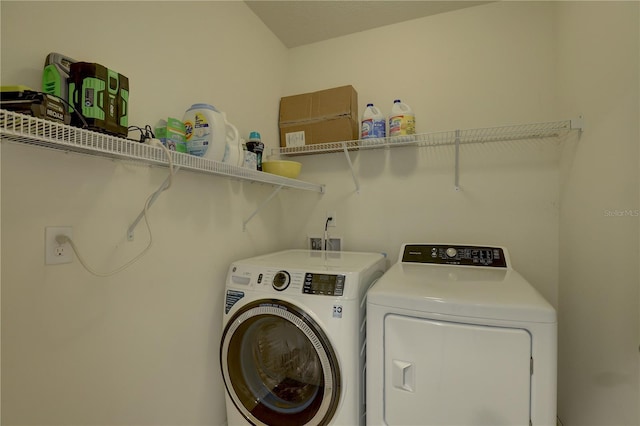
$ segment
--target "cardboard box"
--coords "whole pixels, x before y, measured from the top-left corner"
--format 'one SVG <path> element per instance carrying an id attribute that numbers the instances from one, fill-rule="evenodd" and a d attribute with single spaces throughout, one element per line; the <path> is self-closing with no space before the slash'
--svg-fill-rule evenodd
<path id="1" fill-rule="evenodd" d="M 359 123 L 357 91 L 349 85 L 320 91 L 285 97 L 281 98 L 279 122 L 281 147 L 299 147 L 312 144 L 357 140 L 359 136 Z"/>

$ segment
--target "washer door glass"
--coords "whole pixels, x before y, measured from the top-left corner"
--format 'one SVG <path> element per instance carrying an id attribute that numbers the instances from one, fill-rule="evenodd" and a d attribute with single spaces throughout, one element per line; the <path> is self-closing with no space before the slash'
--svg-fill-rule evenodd
<path id="1" fill-rule="evenodd" d="M 227 391 L 237 408 L 253 424 L 283 425 L 327 424 L 335 412 L 340 396 L 340 377 L 337 359 L 325 335 L 312 319 L 289 303 L 275 300 L 260 300 L 244 306 L 228 323 L 222 337 L 221 354 L 222 369 Z"/>

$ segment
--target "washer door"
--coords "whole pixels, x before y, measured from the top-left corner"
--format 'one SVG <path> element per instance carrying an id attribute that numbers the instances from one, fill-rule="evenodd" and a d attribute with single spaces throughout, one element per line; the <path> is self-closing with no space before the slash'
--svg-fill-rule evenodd
<path id="1" fill-rule="evenodd" d="M 298 426 L 307 424 L 322 425 L 329 423 L 335 412 L 340 398 L 340 372 L 336 356 L 326 336 L 315 322 L 309 316 L 292 304 L 279 300 L 266 299 L 253 302 L 241 308 L 230 320 L 223 332 L 220 357 L 225 386 L 230 397 L 239 411 L 251 424 L 280 425 L 293 425 Z"/>

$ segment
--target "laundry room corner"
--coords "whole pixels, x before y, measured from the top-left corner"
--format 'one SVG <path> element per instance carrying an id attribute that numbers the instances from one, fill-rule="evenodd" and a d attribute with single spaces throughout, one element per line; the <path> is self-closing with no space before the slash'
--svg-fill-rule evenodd
<path id="1" fill-rule="evenodd" d="M 43 67 L 52 52 L 107 67 L 109 79 L 91 79 L 105 92 L 115 75 L 128 77 L 127 112 L 129 135 L 113 134 L 76 116 L 70 125 L 20 112 L 0 108 L 0 179 L 1 423 L 13 425 L 215 425 L 280 424 L 365 425 L 365 391 L 378 410 L 386 401 L 363 384 L 365 341 L 382 345 L 383 317 L 395 311 L 402 320 L 389 323 L 398 349 L 417 332 L 439 340 L 450 329 L 459 340 L 435 345 L 428 370 L 459 378 L 486 361 L 498 371 L 518 370 L 517 380 L 500 380 L 501 393 L 483 392 L 494 370 L 482 370 L 480 385 L 466 395 L 492 410 L 450 412 L 457 404 L 455 382 L 443 381 L 442 405 L 433 410 L 438 425 L 470 416 L 482 424 L 499 424 L 503 413 L 516 424 L 578 426 L 640 425 L 640 78 L 640 1 L 524 1 L 455 2 L 466 6 L 340 35 L 326 33 L 339 25 L 324 25 L 325 38 L 289 46 L 257 12 L 259 8 L 308 5 L 301 15 L 279 14 L 280 25 L 293 31 L 292 16 L 320 21 L 320 9 L 330 4 L 346 10 L 360 6 L 451 6 L 452 2 L 284 2 L 250 1 L 59 2 L 4 0 L 0 2 L 0 83 L 21 93 L 43 90 Z M 330 142 L 327 149 L 282 136 L 282 99 L 348 87 L 351 140 Z M 163 149 L 150 130 L 173 118 L 181 124 L 186 147 L 188 112 L 203 109 L 225 127 L 216 146 L 203 126 L 190 129 L 220 153 L 217 159 Z M 409 381 L 412 363 L 402 359 L 385 371 L 398 380 L 387 424 L 421 415 L 420 395 Z M 359 127 L 373 104 L 390 132 L 383 138 L 368 138 Z M 259 159 L 299 162 L 300 174 L 291 179 L 258 169 Z M 436 363 L 440 348 L 454 355 L 484 350 L 475 363 Z M 385 271 L 391 271 L 372 299 L 379 306 L 365 322 L 366 292 Z M 397 108 L 404 108 L 404 134 L 391 137 L 390 124 Z M 229 149 L 251 139 L 241 162 L 230 163 Z M 401 354 L 418 358 L 433 347 L 425 341 Z M 64 227 L 67 237 L 51 238 L 52 228 Z M 457 308 L 471 313 L 472 321 L 459 321 Z M 408 305 L 432 310 L 406 316 Z M 328 238 L 339 239 L 343 253 L 333 251 Z M 382 423 L 383 412 L 372 410 L 371 423 Z M 382 362 L 382 350 L 367 359 Z M 81 99 L 92 105 L 92 90 Z M 410 291 L 397 291 L 405 279 Z M 416 325 L 418 315 L 430 323 Z M 512 395 L 518 404 L 503 404 Z"/>

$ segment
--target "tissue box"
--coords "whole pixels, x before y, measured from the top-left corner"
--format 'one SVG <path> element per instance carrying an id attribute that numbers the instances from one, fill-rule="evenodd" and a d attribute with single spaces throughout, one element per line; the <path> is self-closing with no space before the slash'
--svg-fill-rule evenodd
<path id="1" fill-rule="evenodd" d="M 154 129 L 156 139 L 157 138 L 169 149 L 178 152 L 187 153 L 186 138 L 185 133 L 186 135 L 184 123 L 178 119 L 169 117 L 166 121 L 161 119 Z"/>

